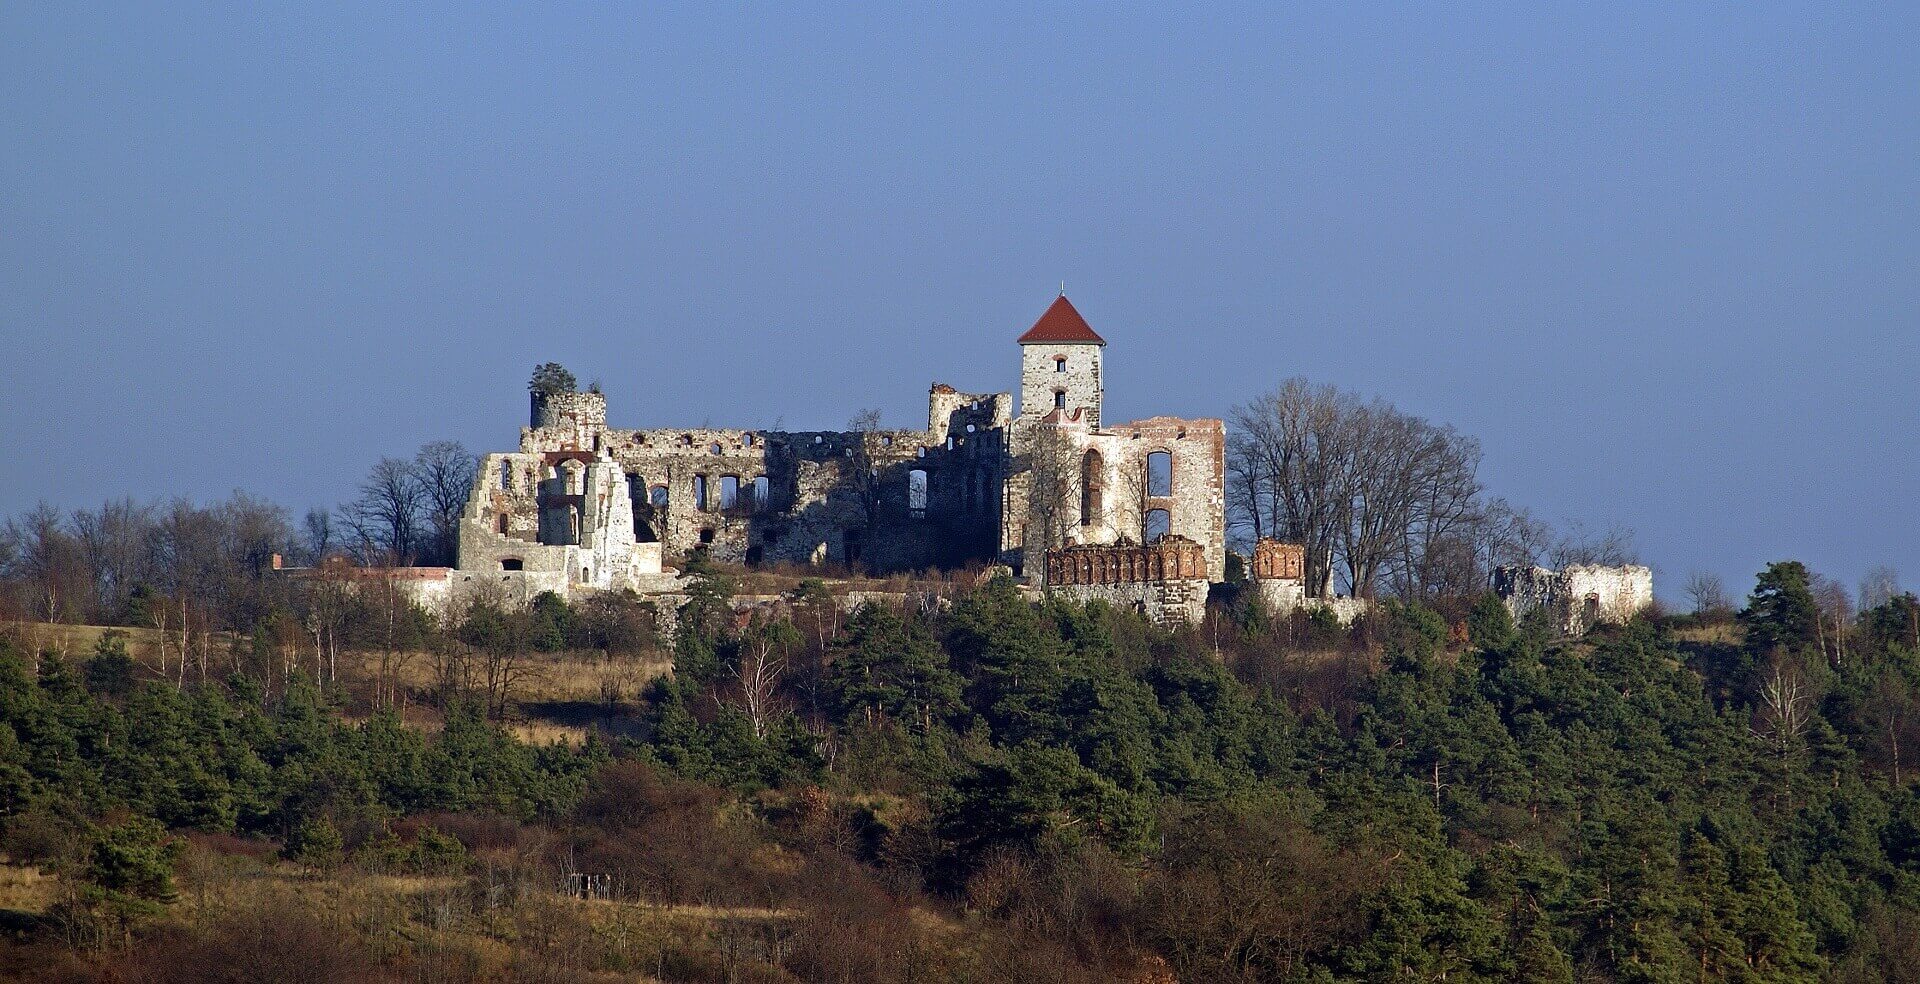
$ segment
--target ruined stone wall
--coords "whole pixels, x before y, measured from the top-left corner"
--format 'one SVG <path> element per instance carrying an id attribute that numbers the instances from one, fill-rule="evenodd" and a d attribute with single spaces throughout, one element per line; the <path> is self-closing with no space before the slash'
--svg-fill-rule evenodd
<path id="1" fill-rule="evenodd" d="M 1536 611 L 1543 611 L 1558 632 L 1576 636 L 1601 623 L 1624 623 L 1654 604 L 1651 569 L 1636 565 L 1619 566 L 1575 565 L 1557 571 L 1539 567 L 1500 567 L 1495 574 L 1495 593 L 1504 600 L 1516 620 L 1524 619 Z"/>
<path id="2" fill-rule="evenodd" d="M 1004 461 L 1004 428 L 1012 413 L 1010 394 L 969 394 L 938 384 L 930 394 L 928 431 L 884 430 L 869 432 L 783 432 L 704 428 L 631 430 L 607 428 L 592 399 L 581 412 L 546 407 L 539 426 L 523 429 L 521 453 L 543 459 L 577 453 L 606 454 L 624 471 L 635 541 L 660 543 L 668 557 L 702 552 L 724 561 L 843 565 L 872 572 L 902 571 L 992 558 L 997 540 Z M 568 510 L 584 510 L 586 504 L 563 498 L 574 495 L 563 468 L 541 497 L 553 510 L 535 532 L 545 541 L 561 540 Z M 515 517 L 508 532 L 520 532 L 526 523 Z"/>
<path id="3" fill-rule="evenodd" d="M 1078 546 L 1048 551 L 1046 558 L 1048 592 L 1082 602 L 1100 600 L 1114 606 L 1139 611 L 1156 624 L 1197 623 L 1203 619 L 1210 587 L 1203 546 L 1189 540 L 1171 537 L 1151 546 Z"/>
<path id="4" fill-rule="evenodd" d="M 564 447 L 583 450 L 598 450 L 593 443 L 593 436 L 606 429 L 606 397 L 600 392 L 578 392 L 545 394 L 536 392 L 530 394 L 530 429 L 543 429 L 565 436 Z"/>
<path id="5" fill-rule="evenodd" d="M 1151 538 L 1150 514 L 1159 509 L 1166 512 L 1166 533 L 1197 542 L 1206 556 L 1206 577 L 1216 581 L 1225 579 L 1224 423 L 1216 419 L 1151 418 L 1094 432 L 1078 422 L 1054 417 L 1037 421 L 1017 420 L 1011 430 L 1017 449 L 1008 485 L 1007 520 L 1003 522 L 1003 561 L 1036 574 L 1048 550 L 1071 545 L 1138 544 Z M 1154 487 L 1148 458 L 1158 451 L 1169 455 L 1169 486 Z M 1050 508 L 1032 491 L 1036 488 L 1056 490 L 1057 500 Z M 1088 478 L 1098 478 L 1097 492 L 1088 495 Z"/>
<path id="6" fill-rule="evenodd" d="M 510 575 L 522 573 L 559 574 L 562 584 L 605 589 L 631 586 L 634 576 L 660 572 L 660 552 L 636 542 L 633 514 L 623 471 L 608 455 L 577 451 L 485 455 L 460 523 L 459 566 L 463 572 Z"/>
<path id="7" fill-rule="evenodd" d="M 1328 610 L 1344 626 L 1369 611 L 1369 604 L 1365 599 L 1343 596 L 1315 598 L 1308 595 L 1304 578 L 1304 545 L 1261 537 L 1255 544 L 1250 583 L 1261 603 L 1274 614 L 1284 617 L 1299 611 Z"/>
<path id="8" fill-rule="evenodd" d="M 1262 537 L 1255 545 L 1252 574 L 1255 579 L 1266 580 L 1302 580 L 1304 576 L 1304 545 L 1284 542 Z"/>

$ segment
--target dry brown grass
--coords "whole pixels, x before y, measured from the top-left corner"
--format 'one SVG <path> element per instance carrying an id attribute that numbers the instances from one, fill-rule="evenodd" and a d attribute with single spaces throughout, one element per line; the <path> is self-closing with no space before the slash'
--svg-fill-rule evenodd
<path id="1" fill-rule="evenodd" d="M 1674 629 L 1673 636 L 1677 641 L 1687 643 L 1717 645 L 1740 645 L 1744 643 L 1745 635 L 1744 629 L 1736 622 L 1728 621 L 1680 626 Z"/>
<path id="2" fill-rule="evenodd" d="M 42 872 L 37 866 L 6 864 L 0 866 L 0 909 L 29 914 L 41 914 L 59 897 L 60 883 L 58 877 Z"/>

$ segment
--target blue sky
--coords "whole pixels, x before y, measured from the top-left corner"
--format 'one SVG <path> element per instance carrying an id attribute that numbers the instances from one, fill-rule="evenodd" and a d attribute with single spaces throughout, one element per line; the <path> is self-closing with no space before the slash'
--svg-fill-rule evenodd
<path id="1" fill-rule="evenodd" d="M 1108 342 L 1108 417 L 1216 414 L 1294 374 L 1376 395 L 1479 437 L 1492 489 L 1554 521 L 1629 527 L 1670 595 L 1690 569 L 1715 570 L 1741 591 L 1764 561 L 1793 556 L 1848 582 L 1881 563 L 1920 583 L 1920 460 L 1911 450 L 1920 415 L 1920 4 L 1416 5 L 886 8 L 814 12 L 623 5 L 78 5 L 15 1 L 0 9 L 0 514 L 127 495 L 215 497 L 239 487 L 299 509 L 344 500 L 370 460 L 446 436 L 489 450 L 514 444 L 530 367 L 553 358 L 606 387 L 619 426 L 830 427 L 873 405 L 895 426 L 923 421 L 926 384 L 1014 388 L 1018 336 L 1047 305 L 1060 282 Z"/>

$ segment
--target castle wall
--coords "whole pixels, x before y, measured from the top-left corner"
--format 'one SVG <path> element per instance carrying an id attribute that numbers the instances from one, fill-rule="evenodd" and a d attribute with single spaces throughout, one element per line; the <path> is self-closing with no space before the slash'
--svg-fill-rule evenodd
<path id="1" fill-rule="evenodd" d="M 518 452 L 487 455 L 461 528 L 461 570 L 473 574 L 563 573 L 568 584 L 596 588 L 631 583 L 677 558 L 699 554 L 737 563 L 845 566 L 861 573 L 889 573 L 996 560 L 1014 565 L 1032 579 L 1044 576 L 1047 550 L 1063 545 L 1136 545 L 1163 531 L 1197 544 L 1206 580 L 1225 576 L 1224 425 L 1219 421 L 1159 417 L 1101 429 L 1102 351 L 1100 344 L 1023 342 L 1021 417 L 1010 393 L 965 393 L 940 383 L 930 389 L 926 430 L 784 432 L 717 428 L 620 429 L 608 427 L 603 393 L 533 393 Z M 1048 487 L 1072 503 L 1073 517 L 1058 511 L 1037 524 L 1031 489 L 1038 458 L 1051 462 L 1057 450 L 1071 478 Z M 1148 487 L 1148 459 L 1157 451 L 1171 455 L 1171 489 Z M 1044 456 L 1035 452 L 1034 435 L 1058 435 Z M 1064 394 L 1065 409 L 1054 409 L 1054 391 Z"/>
<path id="2" fill-rule="evenodd" d="M 586 452 L 608 456 L 624 474 L 633 540 L 660 543 L 666 556 L 701 553 L 729 562 L 843 565 L 876 573 L 954 565 L 992 558 L 998 533 L 1005 430 L 1013 406 L 1010 394 L 973 394 L 937 384 L 930 393 L 927 431 L 789 432 L 702 428 L 632 430 L 605 427 L 602 399 L 552 404 L 536 417 L 543 425 L 522 430 L 520 462 Z M 509 535 L 532 531 L 542 543 L 566 542 L 568 510 L 586 507 L 570 499 L 563 464 L 558 477 L 535 481 L 548 508 L 530 522 L 517 507 L 509 520 Z"/>
<path id="3" fill-rule="evenodd" d="M 1573 565 L 1557 571 L 1539 567 L 1501 567 L 1495 573 L 1495 593 L 1502 598 L 1517 621 L 1538 610 L 1544 610 L 1557 631 L 1570 635 L 1580 635 L 1601 623 L 1623 624 L 1654 604 L 1652 573 L 1646 566 Z"/>
<path id="4" fill-rule="evenodd" d="M 1049 551 L 1046 556 L 1047 590 L 1052 594 L 1081 602 L 1099 600 L 1115 607 L 1139 611 L 1157 625 L 1202 622 L 1210 589 L 1204 549 L 1192 541 L 1171 537 L 1151 546 L 1076 546 Z"/>
<path id="5" fill-rule="evenodd" d="M 1047 551 L 1060 546 L 1138 544 L 1150 539 L 1149 516 L 1158 509 L 1167 512 L 1165 533 L 1199 543 L 1206 557 L 1206 576 L 1215 581 L 1225 579 L 1224 424 L 1220 420 L 1159 417 L 1116 425 L 1106 431 L 1092 431 L 1081 421 L 1053 416 L 1036 421 L 1016 420 L 1011 432 L 1017 452 L 1008 484 L 1007 520 L 1003 525 L 1002 549 L 1005 562 L 1019 564 L 1024 573 L 1040 571 Z M 1169 487 L 1155 490 L 1150 482 L 1149 457 L 1158 451 L 1169 455 Z M 1083 496 L 1089 469 L 1084 467 L 1089 452 L 1097 453 L 1098 496 Z M 1036 489 L 1051 490 L 1052 505 L 1042 500 Z"/>
<path id="6" fill-rule="evenodd" d="M 1262 538 L 1255 543 L 1250 583 L 1261 603 L 1276 615 L 1286 617 L 1297 611 L 1329 611 L 1344 626 L 1368 612 L 1369 604 L 1365 599 L 1343 596 L 1315 598 L 1307 593 L 1304 575 L 1305 547 L 1301 544 Z"/>

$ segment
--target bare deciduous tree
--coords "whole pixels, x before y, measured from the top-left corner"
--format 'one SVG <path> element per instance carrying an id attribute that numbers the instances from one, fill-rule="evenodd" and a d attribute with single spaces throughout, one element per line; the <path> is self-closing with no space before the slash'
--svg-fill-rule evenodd
<path id="1" fill-rule="evenodd" d="M 410 462 L 395 458 L 384 458 L 375 464 L 360 487 L 358 497 L 339 511 L 356 541 L 356 547 L 363 562 L 373 562 L 382 554 L 389 554 L 401 563 L 407 563 L 417 555 L 420 545 L 421 514 L 427 498 Z"/>
<path id="2" fill-rule="evenodd" d="M 1228 461 L 1230 511 L 1236 532 L 1256 538 L 1270 536 L 1305 546 L 1305 579 L 1310 595 L 1326 596 L 1337 568 L 1355 596 L 1370 597 L 1384 585 L 1411 597 L 1476 588 L 1485 582 L 1486 571 L 1472 569 L 1493 552 L 1510 552 L 1509 537 L 1517 515 L 1503 504 L 1497 510 L 1484 500 L 1477 474 L 1481 451 L 1474 440 L 1378 401 L 1365 401 L 1339 390 L 1291 378 L 1274 391 L 1233 409 Z"/>
<path id="3" fill-rule="evenodd" d="M 1889 566 L 1881 565 L 1868 570 L 1861 580 L 1859 587 L 1859 609 L 1864 612 L 1882 606 L 1902 594 L 1898 571 Z"/>
<path id="4" fill-rule="evenodd" d="M 1028 440 L 1024 462 L 1016 462 L 1016 469 L 1024 468 L 1026 507 L 1025 541 L 1032 546 L 1037 533 L 1041 549 L 1053 549 L 1064 545 L 1078 515 L 1079 463 L 1072 440 L 1060 427 L 1045 422 L 1034 428 Z M 1043 563 L 1040 570 L 1027 572 L 1039 580 L 1044 580 L 1045 572 Z"/>
<path id="5" fill-rule="evenodd" d="M 738 687 L 741 709 L 746 713 L 756 737 L 764 736 L 767 724 L 778 711 L 779 693 L 787 665 L 784 641 L 780 633 L 765 627 L 742 640 L 739 656 L 733 671 Z"/>
<path id="6" fill-rule="evenodd" d="M 435 565 L 450 566 L 454 563 L 458 544 L 458 524 L 476 480 L 478 458 L 459 443 L 445 440 L 426 443 L 418 450 L 413 463 L 414 476 L 420 488 L 429 536 L 423 557 Z"/>
<path id="7" fill-rule="evenodd" d="M 1715 617 L 1730 613 L 1732 609 L 1722 580 L 1718 575 L 1708 572 L 1698 571 L 1689 575 L 1684 588 L 1695 614 L 1705 617 Z"/>

